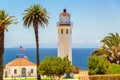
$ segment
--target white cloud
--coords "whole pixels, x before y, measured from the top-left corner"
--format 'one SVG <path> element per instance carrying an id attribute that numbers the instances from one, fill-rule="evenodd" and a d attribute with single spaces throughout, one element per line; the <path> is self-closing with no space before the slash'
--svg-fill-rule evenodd
<path id="1" fill-rule="evenodd" d="M 78 41 L 73 41 L 72 43 L 78 44 L 79 43 L 100 43 L 100 40 L 89 41 L 87 40 L 80 40 Z"/>
<path id="2" fill-rule="evenodd" d="M 93 48 L 94 46 L 94 48 L 102 46 L 101 45 L 100 40 L 89 41 L 87 40 L 78 40 L 80 41 L 75 41 L 71 44 L 73 44 L 73 47 L 79 47 L 82 48 L 80 47 L 85 48 L 87 47 L 88 48 Z"/>

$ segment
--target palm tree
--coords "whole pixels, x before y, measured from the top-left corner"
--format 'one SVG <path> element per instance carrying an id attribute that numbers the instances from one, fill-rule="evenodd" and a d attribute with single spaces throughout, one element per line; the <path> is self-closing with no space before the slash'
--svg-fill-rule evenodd
<path id="1" fill-rule="evenodd" d="M 107 36 L 101 41 L 107 49 L 107 52 L 112 55 L 111 56 L 110 58 L 114 60 L 113 61 L 117 63 L 116 60 L 117 62 L 120 58 L 120 53 L 119 55 L 120 51 L 120 37 L 118 33 L 112 34 L 114 33 L 109 33 L 109 35 Z"/>
<path id="2" fill-rule="evenodd" d="M 106 48 L 103 46 L 97 49 L 92 52 L 92 56 L 95 56 L 93 55 L 98 56 L 102 56 L 106 57 L 107 55 Z"/>
<path id="3" fill-rule="evenodd" d="M 94 51 L 93 51 L 92 55 L 96 55 L 103 56 L 103 55 L 107 57 L 109 61 L 110 60 L 112 62 L 118 63 L 116 62 L 119 61 L 120 63 L 120 37 L 118 33 L 112 34 L 114 33 L 109 33 L 108 37 L 107 35 L 103 40 L 100 41 L 103 43 L 103 46 L 100 48 Z"/>
<path id="4" fill-rule="evenodd" d="M 114 49 L 112 48 L 117 49 L 114 51 L 118 51 L 120 49 L 119 45 L 120 47 L 120 37 L 118 33 L 114 34 L 113 33 L 109 33 L 109 35 L 107 36 L 102 40 L 101 41 L 104 45 L 110 49 Z"/>
<path id="5" fill-rule="evenodd" d="M 23 19 L 24 23 L 24 25 L 28 27 L 29 28 L 31 26 L 33 26 L 35 34 L 36 44 L 36 54 L 37 68 L 38 68 L 40 59 L 39 58 L 39 41 L 38 30 L 39 26 L 44 27 L 46 26 L 44 25 L 48 25 L 48 21 L 49 17 L 45 8 L 42 8 L 42 6 L 38 4 L 35 4 L 29 8 L 26 9 L 24 15 Z M 37 80 L 41 80 L 41 78 L 39 74 L 38 73 L 38 69 L 37 71 Z"/>
<path id="6" fill-rule="evenodd" d="M 8 28 L 8 25 L 12 24 L 16 24 L 17 22 L 16 23 L 14 17 L 16 16 L 9 16 L 4 10 L 0 10 L 0 80 L 3 80 L 3 61 L 4 47 L 4 34 L 5 30 L 8 31 L 7 26 Z"/>

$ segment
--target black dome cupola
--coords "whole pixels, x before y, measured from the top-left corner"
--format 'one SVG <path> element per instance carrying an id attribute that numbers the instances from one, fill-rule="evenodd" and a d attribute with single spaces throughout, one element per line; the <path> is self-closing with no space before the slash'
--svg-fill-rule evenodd
<path id="1" fill-rule="evenodd" d="M 63 12 L 66 12 L 66 9 L 63 9 Z"/>

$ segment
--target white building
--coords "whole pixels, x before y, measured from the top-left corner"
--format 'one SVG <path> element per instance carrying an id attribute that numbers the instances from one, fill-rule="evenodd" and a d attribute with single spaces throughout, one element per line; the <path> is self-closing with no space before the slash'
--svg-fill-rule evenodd
<path id="1" fill-rule="evenodd" d="M 59 14 L 59 21 L 57 27 L 58 25 L 58 57 L 65 58 L 63 57 L 68 57 L 68 58 L 72 63 L 72 25 L 70 19 L 70 15 L 66 10 L 65 8 L 62 13 Z"/>
<path id="2" fill-rule="evenodd" d="M 16 58 L 16 59 L 12 61 L 7 64 L 6 65 L 4 71 L 4 77 L 36 77 L 37 76 L 36 72 L 37 74 L 36 69 L 36 64 L 35 64 L 27 59 L 25 58 Z"/>

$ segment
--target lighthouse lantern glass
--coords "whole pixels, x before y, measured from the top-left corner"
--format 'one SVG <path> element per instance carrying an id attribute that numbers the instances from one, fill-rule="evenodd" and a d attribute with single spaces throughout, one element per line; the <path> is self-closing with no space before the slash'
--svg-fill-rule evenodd
<path id="1" fill-rule="evenodd" d="M 70 17 L 68 16 L 60 16 L 60 24 L 70 24 Z"/>

